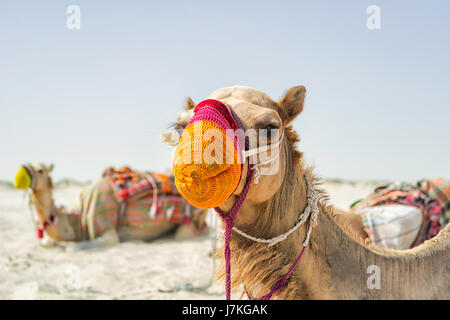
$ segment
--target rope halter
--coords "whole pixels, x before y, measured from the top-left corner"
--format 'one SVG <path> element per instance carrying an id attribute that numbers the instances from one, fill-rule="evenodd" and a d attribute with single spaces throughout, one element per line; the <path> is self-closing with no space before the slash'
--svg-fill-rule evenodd
<path id="1" fill-rule="evenodd" d="M 254 237 L 246 233 L 235 226 L 232 229 L 233 231 L 250 240 L 261 243 L 266 243 L 270 247 L 286 239 L 291 234 L 307 221 L 310 220 L 309 226 L 315 226 L 317 223 L 317 216 L 319 211 L 318 206 L 318 195 L 316 191 L 312 188 L 310 183 L 307 177 L 305 175 L 305 180 L 307 188 L 307 205 L 304 210 L 300 215 L 298 221 L 293 227 L 283 234 L 274 237 L 269 239 L 260 238 Z M 311 231 L 311 227 L 308 227 L 308 230 L 306 238 L 302 246 L 308 246 Z"/>

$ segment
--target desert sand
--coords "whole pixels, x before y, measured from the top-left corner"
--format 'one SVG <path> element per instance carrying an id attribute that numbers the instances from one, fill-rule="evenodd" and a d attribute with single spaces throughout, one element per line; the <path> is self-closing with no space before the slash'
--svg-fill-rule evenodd
<path id="1" fill-rule="evenodd" d="M 82 250 L 69 246 L 42 247 L 38 242 L 27 203 L 22 192 L 9 187 L 0 185 L 0 299 L 224 299 L 223 281 L 215 281 L 209 286 L 213 276 L 213 260 L 211 253 L 216 238 L 214 234 L 190 240 L 176 241 L 169 236 L 150 242 L 126 242 L 114 246 Z M 374 183 L 327 182 L 323 185 L 330 195 L 332 204 L 339 208 L 346 209 L 353 201 L 369 194 L 376 187 Z M 65 183 L 55 189 L 54 199 L 57 205 L 71 206 L 83 187 Z M 212 212 L 208 223 L 213 226 L 218 220 Z M 232 294 L 232 298 L 240 298 L 241 290 L 235 290 Z M 191 287 L 207 287 L 203 290 L 181 290 Z M 216 246 L 222 247 L 221 240 L 216 240 Z"/>

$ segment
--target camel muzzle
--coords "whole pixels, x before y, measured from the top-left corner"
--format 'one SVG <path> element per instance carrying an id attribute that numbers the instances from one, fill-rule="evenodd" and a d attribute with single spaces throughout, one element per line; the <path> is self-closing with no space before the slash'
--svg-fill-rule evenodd
<path id="1" fill-rule="evenodd" d="M 243 147 L 228 130 L 234 131 L 240 128 L 236 123 L 230 110 L 220 101 L 209 99 L 198 104 L 194 111 L 194 116 L 187 125 L 177 146 L 174 157 L 173 168 L 176 186 L 181 195 L 194 206 L 201 208 L 212 208 L 222 205 L 233 193 L 240 182 L 242 169 L 241 156 Z"/>
<path id="2" fill-rule="evenodd" d="M 32 188 L 33 186 L 33 178 L 32 171 L 30 167 L 26 165 L 23 165 L 18 171 L 16 174 L 14 184 L 15 188 L 19 189 L 23 189 Z"/>

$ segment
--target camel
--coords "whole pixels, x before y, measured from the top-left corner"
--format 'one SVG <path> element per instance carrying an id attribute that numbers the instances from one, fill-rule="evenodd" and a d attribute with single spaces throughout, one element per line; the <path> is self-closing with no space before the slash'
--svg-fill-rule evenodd
<path id="1" fill-rule="evenodd" d="M 318 205 L 317 225 L 312 228 L 308 245 L 299 263 L 281 290 L 277 291 L 272 297 L 278 299 L 450 299 L 450 227 L 443 228 L 437 236 L 412 249 L 404 250 L 390 250 L 374 247 L 369 244 L 359 215 L 338 210 L 328 203 L 326 193 L 318 188 L 317 181 L 312 168 L 305 165 L 302 158 L 303 154 L 295 148 L 299 138 L 291 123 L 302 112 L 306 93 L 305 86 L 294 86 L 277 102 L 262 92 L 249 87 L 233 86 L 214 91 L 208 98 L 218 100 L 234 111 L 246 128 L 284 128 L 278 162 L 279 168 L 275 174 L 261 176 L 258 184 L 251 182 L 247 195 L 234 220 L 236 227 L 253 237 L 267 239 L 285 233 L 299 221 L 299 214 L 303 212 L 307 204 L 307 180 L 313 185 L 321 200 Z M 270 291 L 288 272 L 300 254 L 307 232 L 307 224 L 303 224 L 285 239 L 272 246 L 249 239 L 236 232 L 232 232 L 230 242 L 232 287 L 242 286 L 250 297 L 261 297 Z M 226 216 L 234 206 L 246 183 L 248 167 L 247 161 L 243 166 L 240 183 L 232 195 L 219 208 Z M 175 129 L 183 130 L 191 118 L 196 104 L 188 97 L 185 109 L 178 117 Z M 223 278 L 225 272 L 223 266 L 218 273 L 218 279 Z"/>
<path id="2" fill-rule="evenodd" d="M 53 198 L 53 185 L 50 174 L 55 166 L 38 163 L 24 165 L 20 170 L 26 170 L 30 177 L 32 182 L 29 187 L 31 191 L 31 203 L 34 208 L 38 222 L 37 226 L 38 232 L 45 232 L 47 237 L 40 236 L 42 246 L 48 246 L 59 244 L 78 249 L 84 249 L 115 244 L 119 242 L 137 240 L 148 241 L 159 237 L 170 232 L 174 232 L 174 239 L 186 239 L 206 233 L 205 222 L 207 211 L 195 208 L 186 203 L 190 208 L 192 215 L 191 223 L 187 224 L 181 223 L 175 223 L 169 220 L 151 224 L 150 216 L 144 228 L 120 223 L 107 226 L 99 232 L 94 227 L 90 219 L 100 211 L 108 210 L 109 216 L 116 216 L 119 211 L 119 203 L 113 194 L 112 187 L 104 178 L 87 187 L 80 195 L 79 203 L 73 209 L 67 210 L 62 207 L 55 206 Z M 151 207 L 146 203 L 143 204 L 142 199 L 130 199 L 127 203 L 126 215 L 130 207 L 139 206 L 149 212 Z M 87 219 L 86 226 L 82 227 L 81 219 Z M 103 193 L 100 189 L 107 190 Z"/>

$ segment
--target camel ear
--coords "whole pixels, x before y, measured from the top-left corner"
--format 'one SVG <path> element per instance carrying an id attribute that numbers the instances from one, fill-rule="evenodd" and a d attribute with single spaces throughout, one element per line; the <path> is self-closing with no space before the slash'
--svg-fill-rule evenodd
<path id="1" fill-rule="evenodd" d="M 54 168 L 54 164 L 50 164 L 47 168 L 48 172 L 52 172 Z"/>
<path id="2" fill-rule="evenodd" d="M 188 110 L 194 109 L 196 106 L 196 105 L 193 100 L 189 97 L 186 99 L 185 108 L 186 112 Z"/>
<path id="3" fill-rule="evenodd" d="M 280 108 L 280 115 L 283 121 L 283 125 L 286 126 L 293 120 L 302 112 L 303 108 L 304 101 L 306 93 L 306 88 L 303 86 L 296 86 L 291 88 L 290 88 L 283 98 L 279 100 L 278 104 Z"/>

